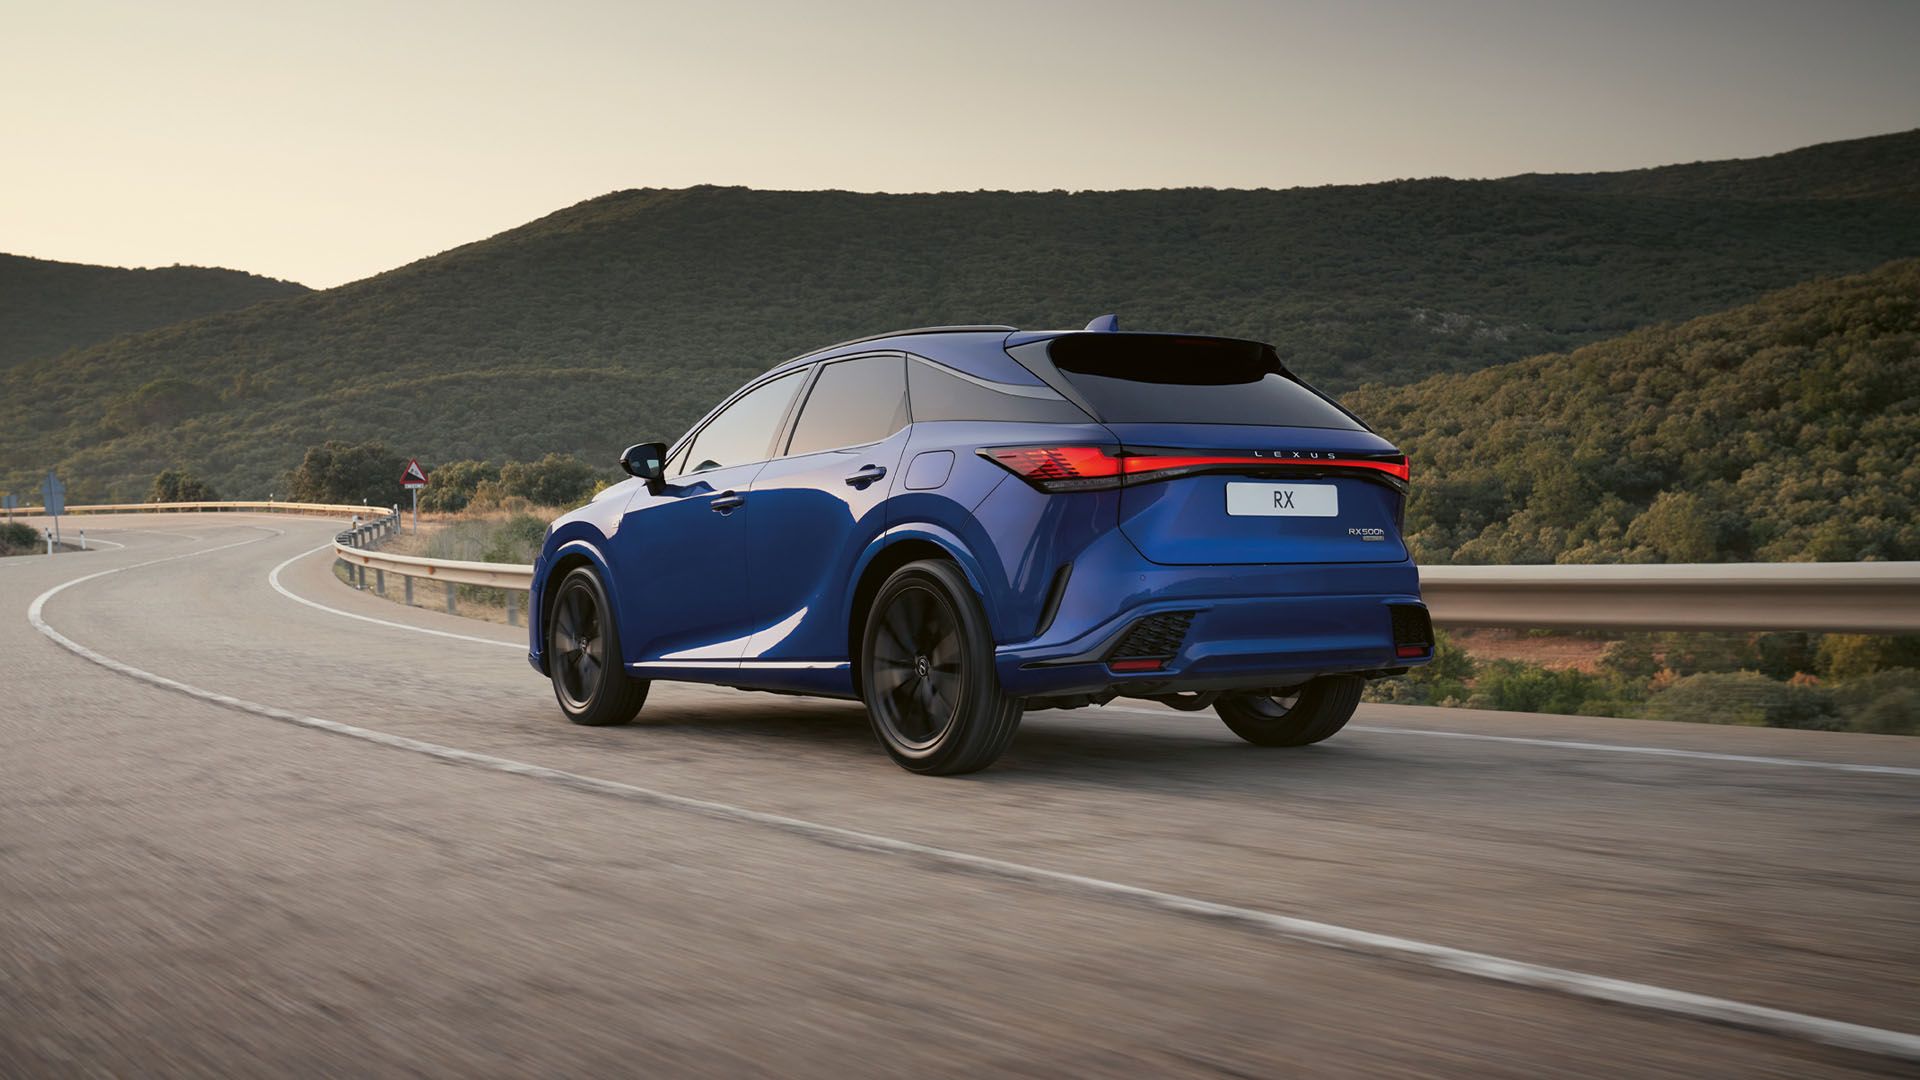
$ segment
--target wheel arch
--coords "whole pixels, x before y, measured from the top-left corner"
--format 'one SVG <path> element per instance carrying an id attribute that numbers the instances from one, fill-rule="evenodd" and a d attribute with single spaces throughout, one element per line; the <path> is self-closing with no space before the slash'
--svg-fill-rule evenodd
<path id="1" fill-rule="evenodd" d="M 988 593 L 982 587 L 982 578 L 976 561 L 958 537 L 934 525 L 907 525 L 889 529 L 874 540 L 863 554 L 854 571 L 855 586 L 850 592 L 846 624 L 848 628 L 848 658 L 857 670 L 867 621 L 874 597 L 887 578 L 901 567 L 918 560 L 940 559 L 957 565 L 983 603 L 987 603 Z M 860 682 L 856 676 L 854 683 L 857 692 Z"/>
<path id="2" fill-rule="evenodd" d="M 545 640 L 555 597 L 555 586 L 572 570 L 584 566 L 594 569 L 607 596 L 610 609 L 605 616 L 613 622 L 617 637 L 620 606 L 617 583 L 603 555 L 597 548 L 583 540 L 575 539 L 559 546 L 544 564 L 541 579 L 537 582 L 539 602 L 536 610 L 529 610 L 530 632 L 534 641 L 538 643 L 539 669 L 543 674 L 550 674 Z"/>

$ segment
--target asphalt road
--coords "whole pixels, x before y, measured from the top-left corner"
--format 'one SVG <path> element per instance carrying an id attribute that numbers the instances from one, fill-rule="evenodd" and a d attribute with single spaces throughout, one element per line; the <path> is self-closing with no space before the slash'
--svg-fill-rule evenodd
<path id="1" fill-rule="evenodd" d="M 712 1075 L 1225 1074 L 1243 1076 L 1916 1075 L 1920 1056 L 1920 739 L 1367 706 L 1353 728 L 1318 748 L 1278 752 L 1243 746 L 1211 716 L 1139 707 L 1034 714 L 998 768 L 960 780 L 915 778 L 888 763 L 854 705 L 661 684 L 633 728 L 588 730 L 566 725 L 512 630 L 359 595 L 332 579 L 322 546 L 336 524 L 290 517 L 156 515 L 89 519 L 88 536 L 124 548 L 0 560 L 0 1074 Z"/>

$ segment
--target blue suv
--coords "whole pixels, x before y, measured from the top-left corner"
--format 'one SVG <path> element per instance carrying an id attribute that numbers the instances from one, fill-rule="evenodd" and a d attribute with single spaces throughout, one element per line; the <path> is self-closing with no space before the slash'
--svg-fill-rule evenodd
<path id="1" fill-rule="evenodd" d="M 655 678 L 864 701 L 877 739 L 902 767 L 945 775 L 983 769 L 1006 749 L 1024 711 L 1143 697 L 1192 711 L 1212 707 L 1235 733 L 1258 746 L 1300 746 L 1327 738 L 1348 722 L 1367 679 L 1395 675 L 1432 659 L 1433 635 L 1401 528 L 1409 477 L 1408 458 L 1339 405 L 1292 374 L 1268 344 L 1214 337 L 1121 332 L 1110 315 L 1077 332 L 1023 332 L 1003 325 L 915 329 L 846 342 L 780 364 L 731 395 L 675 444 L 641 443 L 621 455 L 629 479 L 554 522 L 537 563 L 529 617 L 531 663 L 550 678 L 563 713 L 578 724 L 607 725 L 631 721 Z"/>

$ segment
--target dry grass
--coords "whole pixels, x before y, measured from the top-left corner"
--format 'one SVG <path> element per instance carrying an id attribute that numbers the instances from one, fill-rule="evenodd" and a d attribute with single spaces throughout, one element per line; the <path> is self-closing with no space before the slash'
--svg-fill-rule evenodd
<path id="1" fill-rule="evenodd" d="M 1591 674 L 1600 670 L 1600 660 L 1613 639 L 1557 634 L 1546 635 L 1524 630 L 1498 629 L 1457 629 L 1449 632 L 1452 642 L 1467 652 L 1476 663 L 1505 660 L 1527 663 L 1551 670 L 1573 670 Z"/>
<path id="2" fill-rule="evenodd" d="M 412 531 L 412 517 L 403 510 L 402 529 L 380 546 L 383 552 L 453 560 L 528 564 L 536 555 L 547 524 L 570 508 L 538 507 L 514 498 L 501 505 L 471 508 L 458 513 L 420 514 L 418 533 Z M 485 621 L 507 624 L 507 600 L 517 603 L 519 616 L 525 617 L 526 594 L 484 587 L 456 585 L 456 614 Z M 445 610 L 447 584 L 415 579 L 413 607 Z M 405 603 L 405 580 L 396 575 L 388 581 L 384 599 Z M 353 584 L 345 567 L 337 564 L 334 572 L 341 581 Z M 369 572 L 367 591 L 375 592 L 374 576 Z"/>

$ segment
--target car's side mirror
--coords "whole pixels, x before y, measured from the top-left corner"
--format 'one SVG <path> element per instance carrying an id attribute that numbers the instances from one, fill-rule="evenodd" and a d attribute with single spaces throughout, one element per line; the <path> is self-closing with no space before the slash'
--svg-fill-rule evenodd
<path id="1" fill-rule="evenodd" d="M 626 472 L 645 481 L 650 492 L 658 494 L 663 484 L 666 452 L 668 448 L 666 443 L 653 442 L 632 445 L 622 452 L 619 461 Z"/>

